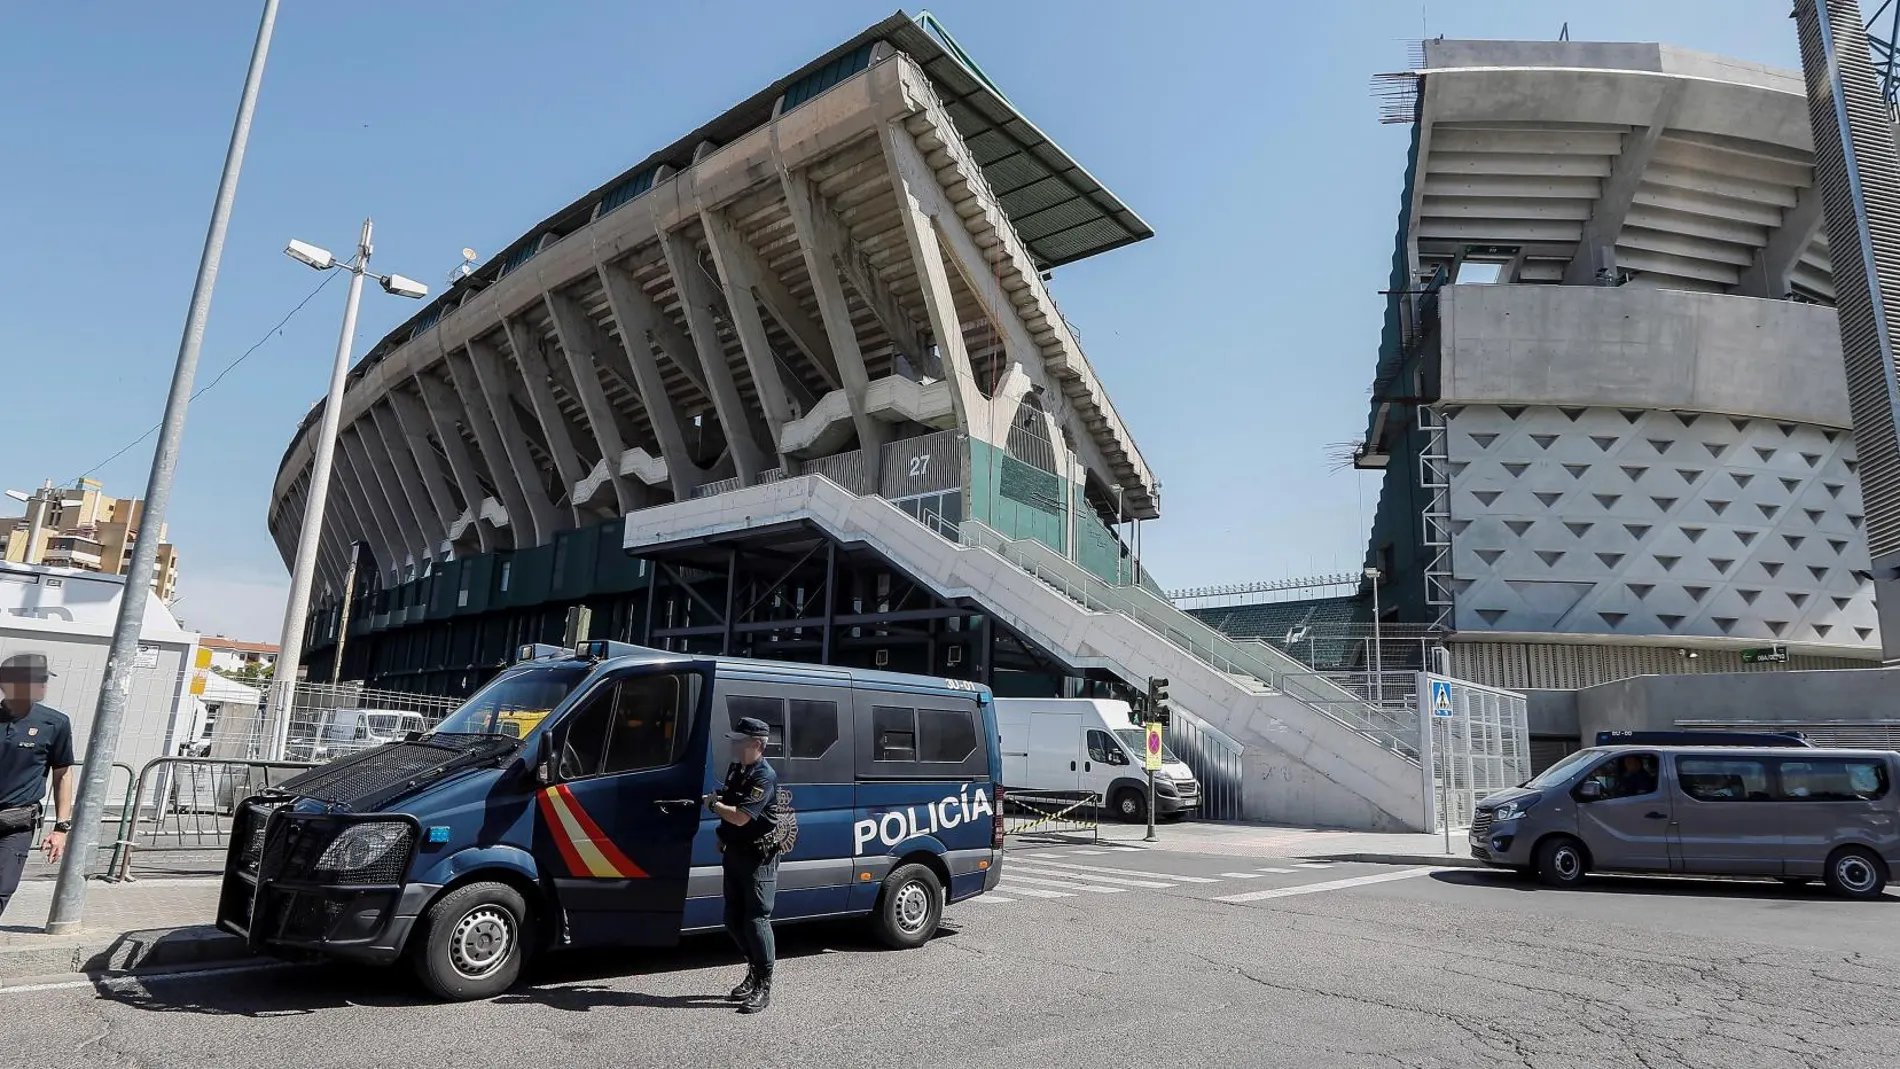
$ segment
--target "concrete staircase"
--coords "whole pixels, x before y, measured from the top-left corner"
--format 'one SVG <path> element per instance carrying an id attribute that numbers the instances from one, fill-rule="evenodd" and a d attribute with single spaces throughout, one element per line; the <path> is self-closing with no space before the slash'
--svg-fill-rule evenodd
<path id="1" fill-rule="evenodd" d="M 934 531 L 881 498 L 855 495 L 820 475 L 806 475 L 629 514 L 624 546 L 631 552 L 689 538 L 697 539 L 769 524 L 809 522 L 839 541 L 866 545 L 945 598 L 969 598 L 1075 668 L 1102 668 L 1134 684 L 1151 676 L 1167 677 L 1176 708 L 1231 738 L 1243 747 L 1242 809 L 1248 819 L 1383 831 L 1409 831 L 1427 828 L 1429 801 L 1417 754 L 1417 727 L 1358 698 L 1269 646 L 1233 643 L 1149 591 L 1107 584 L 1039 542 L 1009 539 L 973 520 Z"/>

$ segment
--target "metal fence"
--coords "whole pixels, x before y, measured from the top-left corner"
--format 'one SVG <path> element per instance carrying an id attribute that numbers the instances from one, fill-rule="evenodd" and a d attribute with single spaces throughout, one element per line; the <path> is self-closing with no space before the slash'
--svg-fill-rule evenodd
<path id="1" fill-rule="evenodd" d="M 357 684 L 300 683 L 292 691 L 283 754 L 272 755 L 274 719 L 262 705 L 227 707 L 205 724 L 180 755 L 255 760 L 276 756 L 292 762 L 322 762 L 401 739 L 411 733 L 430 730 L 453 711 L 459 703 L 457 699 L 395 691 L 370 689 Z"/>
<path id="2" fill-rule="evenodd" d="M 1421 673 L 1417 683 L 1418 713 L 1424 726 L 1424 787 L 1431 792 L 1429 805 L 1435 829 L 1469 827 L 1478 802 L 1493 793 L 1521 783 L 1532 776 L 1526 695 L 1447 677 Z"/>
<path id="3" fill-rule="evenodd" d="M 1092 841 L 1098 841 L 1103 799 L 1099 793 L 1091 792 L 1086 793 L 1013 789 L 1005 793 L 1004 806 L 1005 837 L 1032 834 L 1086 833 Z"/>
<path id="4" fill-rule="evenodd" d="M 1202 819 L 1217 820 L 1239 820 L 1244 818 L 1243 799 L 1243 747 L 1223 733 L 1195 717 L 1176 711 L 1166 733 L 1165 744 L 1193 771 L 1201 789 L 1200 804 L 1194 815 Z"/>
<path id="5" fill-rule="evenodd" d="M 286 781 L 313 765 L 309 762 L 277 762 L 199 757 L 167 757 L 150 760 L 137 776 L 134 790 L 127 794 L 120 810 L 118 834 L 107 870 L 108 879 L 128 880 L 135 854 L 158 852 L 195 852 L 213 855 L 204 859 L 208 864 L 220 863 L 228 845 L 236 807 L 253 794 Z"/>

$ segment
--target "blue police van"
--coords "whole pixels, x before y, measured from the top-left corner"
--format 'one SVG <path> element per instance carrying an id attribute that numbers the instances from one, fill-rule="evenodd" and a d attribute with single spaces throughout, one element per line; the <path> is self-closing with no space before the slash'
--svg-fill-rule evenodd
<path id="1" fill-rule="evenodd" d="M 534 645 L 432 731 L 317 767 L 238 806 L 221 894 L 217 924 L 265 953 L 389 964 L 407 957 L 426 987 L 445 999 L 484 999 L 512 986 L 530 954 L 558 948 L 673 945 L 685 934 L 721 928 L 723 907 L 717 820 L 700 802 L 722 782 L 730 760 L 724 736 L 743 716 L 761 719 L 773 729 L 767 752 L 799 818 L 796 845 L 780 862 L 776 921 L 865 916 L 881 941 L 898 948 L 918 947 L 935 933 L 944 907 L 994 888 L 1001 876 L 1003 827 L 997 723 L 990 691 L 971 682 L 832 667 L 681 654 L 590 640 L 570 651 Z"/>

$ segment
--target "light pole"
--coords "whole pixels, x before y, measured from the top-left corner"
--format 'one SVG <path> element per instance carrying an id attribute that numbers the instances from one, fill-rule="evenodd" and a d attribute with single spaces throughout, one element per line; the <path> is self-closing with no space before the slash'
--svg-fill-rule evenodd
<path id="1" fill-rule="evenodd" d="M 417 300 L 428 295 L 425 284 L 397 275 L 380 276 L 368 270 L 372 252 L 372 221 L 366 218 L 362 225 L 357 254 L 350 262 L 339 262 L 328 250 L 294 239 L 286 246 L 286 255 L 322 272 L 339 268 L 351 274 L 343 320 L 313 454 L 309 487 L 294 562 L 267 718 L 273 731 L 266 757 L 273 761 L 282 760 L 287 739 L 313 578 L 326 507 L 333 458 L 340 427 L 341 408 L 364 277 L 375 277 L 387 293 Z"/>
<path id="2" fill-rule="evenodd" d="M 110 788 L 115 753 L 136 668 L 139 636 L 150 596 L 160 540 L 155 533 L 163 528 L 216 277 L 280 0 L 265 0 L 201 255 L 149 475 L 140 526 L 153 535 L 136 541 L 118 611 L 88 742 L 69 835 L 45 929 L 49 935 L 68 934 L 81 924 L 86 892 L 86 879 Z"/>
<path id="3" fill-rule="evenodd" d="M 1375 705 L 1382 705 L 1383 699 L 1382 670 L 1382 651 L 1380 609 L 1378 588 L 1382 575 L 1381 570 L 1375 567 L 1365 568 L 1364 575 L 1371 585 L 1373 620 L 1373 699 Z"/>

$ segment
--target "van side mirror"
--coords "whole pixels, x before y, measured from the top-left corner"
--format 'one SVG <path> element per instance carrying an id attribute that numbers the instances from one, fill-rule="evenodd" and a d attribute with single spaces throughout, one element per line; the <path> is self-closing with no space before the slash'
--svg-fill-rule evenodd
<path id="1" fill-rule="evenodd" d="M 553 748 L 550 743 L 550 736 L 544 732 L 537 740 L 532 769 L 533 778 L 537 785 L 545 787 L 553 784 L 554 780 L 552 772 L 550 755 Z"/>
<path id="2" fill-rule="evenodd" d="M 1601 784 L 1594 780 L 1588 780 L 1578 786 L 1576 790 L 1576 797 L 1581 802 L 1593 802 L 1603 799 L 1603 789 Z"/>

